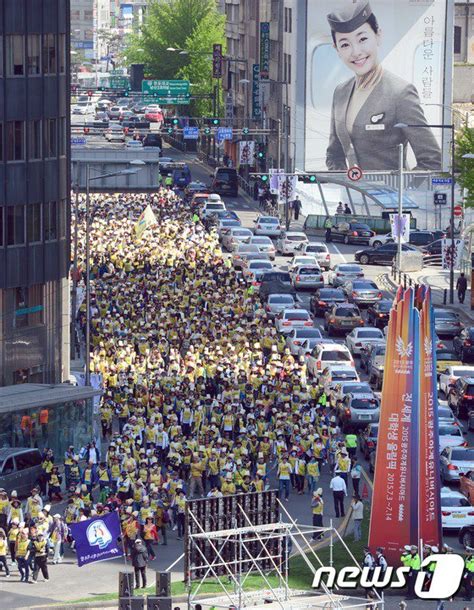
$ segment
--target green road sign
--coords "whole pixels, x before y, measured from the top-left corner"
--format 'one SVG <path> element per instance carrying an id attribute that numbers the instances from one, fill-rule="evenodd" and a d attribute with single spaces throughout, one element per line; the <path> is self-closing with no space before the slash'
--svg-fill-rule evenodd
<path id="1" fill-rule="evenodd" d="M 142 93 L 156 94 L 161 97 L 176 97 L 185 95 L 189 95 L 189 80 L 142 80 Z"/>
<path id="2" fill-rule="evenodd" d="M 190 96 L 189 94 L 185 96 L 166 96 L 168 97 L 160 96 L 153 96 L 147 100 L 150 103 L 156 103 L 162 105 L 185 105 L 190 103 Z"/>
<path id="3" fill-rule="evenodd" d="M 116 89 L 124 89 L 129 88 L 129 81 L 128 77 L 122 76 L 110 76 L 109 81 L 110 87 Z"/>

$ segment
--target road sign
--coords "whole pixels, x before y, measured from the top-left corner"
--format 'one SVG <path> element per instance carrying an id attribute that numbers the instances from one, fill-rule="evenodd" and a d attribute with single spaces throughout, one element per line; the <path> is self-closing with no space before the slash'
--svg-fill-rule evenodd
<path id="1" fill-rule="evenodd" d="M 447 197 L 446 193 L 434 193 L 434 204 L 437 205 L 446 205 L 447 203 Z"/>
<path id="2" fill-rule="evenodd" d="M 183 139 L 196 140 L 199 138 L 199 128 L 197 127 L 184 127 L 183 130 Z"/>
<path id="3" fill-rule="evenodd" d="M 260 81 L 260 64 L 253 64 L 252 69 L 252 118 L 255 120 L 259 120 L 262 115 L 261 104 Z"/>
<path id="4" fill-rule="evenodd" d="M 72 137 L 71 140 L 71 144 L 72 146 L 77 145 L 86 145 L 87 141 L 87 139 L 83 137 Z"/>
<path id="5" fill-rule="evenodd" d="M 453 210 L 455 218 L 456 217 L 461 217 L 463 214 L 463 209 L 461 205 L 456 205 Z"/>
<path id="6" fill-rule="evenodd" d="M 221 142 L 225 140 L 232 140 L 233 138 L 233 129 L 230 127 L 219 127 L 217 130 L 217 142 Z"/>
<path id="7" fill-rule="evenodd" d="M 431 183 L 432 181 L 432 185 L 449 185 L 452 183 L 452 179 L 450 178 L 432 178 Z"/>
<path id="8" fill-rule="evenodd" d="M 177 97 L 189 94 L 189 80 L 142 80 L 142 92 L 150 94 L 158 94 L 158 96 L 169 97 Z"/>
<path id="9" fill-rule="evenodd" d="M 124 76 L 110 76 L 109 79 L 109 84 L 111 88 L 116 89 L 124 89 L 129 88 L 129 81 L 128 77 Z"/>
<path id="10" fill-rule="evenodd" d="M 162 105 L 185 105 L 189 104 L 190 100 L 189 94 L 186 96 L 177 96 L 179 97 L 173 96 L 153 96 L 152 101 L 154 103 Z"/>
<path id="11" fill-rule="evenodd" d="M 357 166 L 353 166 L 348 169 L 347 174 L 348 178 L 353 181 L 357 181 L 361 179 L 363 175 L 363 173 L 361 169 Z"/>

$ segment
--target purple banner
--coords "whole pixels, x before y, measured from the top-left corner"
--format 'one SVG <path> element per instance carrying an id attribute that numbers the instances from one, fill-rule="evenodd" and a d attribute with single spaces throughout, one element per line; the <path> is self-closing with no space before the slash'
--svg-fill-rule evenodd
<path id="1" fill-rule="evenodd" d="M 98 517 L 77 523 L 70 524 L 71 534 L 75 541 L 76 545 L 77 558 L 79 567 L 91 563 L 103 561 L 123 556 L 123 552 L 118 543 L 118 538 L 121 537 L 121 529 L 118 513 L 114 512 Z"/>

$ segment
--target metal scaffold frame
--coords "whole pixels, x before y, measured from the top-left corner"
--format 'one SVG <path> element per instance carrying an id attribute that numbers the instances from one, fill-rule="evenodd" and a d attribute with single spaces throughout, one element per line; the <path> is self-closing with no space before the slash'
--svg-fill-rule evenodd
<path id="1" fill-rule="evenodd" d="M 330 527 L 318 527 L 297 524 L 279 500 L 277 500 L 282 516 L 279 522 L 254 525 L 241 503 L 236 504 L 247 525 L 226 529 L 207 531 L 189 506 L 187 516 L 195 531 L 187 533 L 189 549 L 194 549 L 203 562 L 197 567 L 189 564 L 186 579 L 188 590 L 188 610 L 217 610 L 230 608 L 237 610 L 265 605 L 266 610 L 284 610 L 306 610 L 348 608 L 363 608 L 384 609 L 384 598 L 374 591 L 374 600 L 336 593 L 321 582 L 322 592 L 317 591 L 313 594 L 303 591 L 291 590 L 288 583 L 288 560 L 291 547 L 297 550 L 291 556 L 300 555 L 314 576 L 318 567 L 324 567 L 308 538 L 313 535 L 330 535 L 330 566 L 333 565 L 333 541 L 342 543 L 355 566 L 360 565 L 336 529 L 330 523 Z M 204 599 L 199 594 L 204 583 L 210 577 L 214 577 L 222 590 L 222 595 Z M 267 587 L 265 591 L 249 592 L 244 590 L 246 582 L 251 573 L 260 575 Z M 224 547 L 230 543 L 234 549 L 234 559 L 223 558 Z M 214 552 L 212 558 L 199 547 L 204 540 Z M 272 586 L 268 578 L 270 574 L 277 575 L 279 587 Z M 264 562 L 272 568 L 266 571 L 261 567 Z M 258 543 L 259 552 L 254 555 L 255 543 Z M 193 571 L 200 572 L 199 577 L 193 577 Z M 197 587 L 190 586 L 197 581 Z"/>

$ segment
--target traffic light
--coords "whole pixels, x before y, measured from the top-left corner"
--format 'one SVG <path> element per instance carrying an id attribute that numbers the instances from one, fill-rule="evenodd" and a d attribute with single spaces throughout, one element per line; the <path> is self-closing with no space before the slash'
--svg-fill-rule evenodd
<path id="1" fill-rule="evenodd" d="M 205 127 L 207 128 L 204 128 L 204 134 L 207 136 L 211 135 L 211 129 L 209 127 Z"/>
<path id="2" fill-rule="evenodd" d="M 170 126 L 167 130 L 167 132 L 170 136 L 171 135 L 174 133 L 174 129 L 171 127 Z"/>
<path id="3" fill-rule="evenodd" d="M 123 96 L 125 97 L 129 97 L 129 92 L 130 91 L 126 90 L 123 92 Z"/>
<path id="4" fill-rule="evenodd" d="M 269 182 L 270 176 L 267 174 L 253 174 L 254 177 L 259 180 L 263 183 L 265 184 Z"/>
<path id="5" fill-rule="evenodd" d="M 99 85 L 98 90 L 102 92 L 106 90 L 106 87 L 102 86 L 100 86 Z"/>
<path id="6" fill-rule="evenodd" d="M 215 118 L 207 118 L 205 119 L 205 123 L 214 127 L 218 127 L 220 124 L 220 120 L 221 119 L 213 117 Z"/>
<path id="7" fill-rule="evenodd" d="M 315 174 L 300 174 L 302 175 L 298 175 L 298 181 L 304 182 L 305 183 L 314 184 L 317 182 L 317 178 Z"/>
<path id="8" fill-rule="evenodd" d="M 93 94 L 93 91 L 92 90 L 88 90 L 87 94 L 89 98 L 91 98 Z"/>
<path id="9" fill-rule="evenodd" d="M 172 125 L 176 127 L 179 126 L 179 118 L 175 117 L 171 120 Z"/>
<path id="10" fill-rule="evenodd" d="M 265 159 L 265 144 L 263 143 L 259 143 L 258 146 L 257 157 L 259 161 L 261 161 Z"/>
<path id="11" fill-rule="evenodd" d="M 242 135 L 248 135 L 249 133 L 249 129 L 248 127 L 244 127 L 243 129 L 242 127 Z"/>

